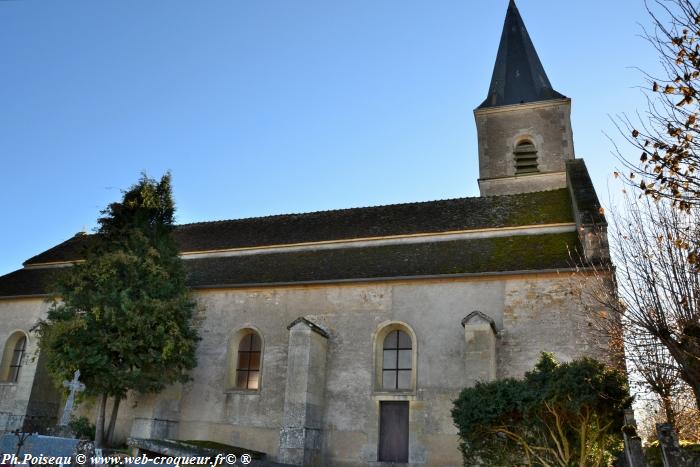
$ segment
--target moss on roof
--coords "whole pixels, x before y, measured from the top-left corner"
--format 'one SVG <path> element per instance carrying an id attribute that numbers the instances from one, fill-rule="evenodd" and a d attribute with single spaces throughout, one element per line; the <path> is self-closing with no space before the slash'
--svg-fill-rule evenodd
<path id="1" fill-rule="evenodd" d="M 188 283 L 194 287 L 275 283 L 284 283 L 422 276 L 427 276 L 568 268 L 572 266 L 569 251 L 577 251 L 579 247 L 577 234 L 573 232 L 560 234 L 532 235 L 377 246 L 371 247 L 261 254 L 257 255 L 194 259 L 187 261 Z"/>
<path id="2" fill-rule="evenodd" d="M 185 260 L 188 285 L 195 288 L 264 284 L 354 280 L 501 272 L 564 269 L 574 266 L 569 253 L 574 251 L 573 258 L 578 258 L 579 244 L 576 231 L 556 234 L 530 235 L 385 245 L 379 246 L 313 250 L 191 259 Z M 49 283 L 63 268 L 25 269 L 0 277 L 0 296 L 11 296 L 44 294 Z"/>
<path id="3" fill-rule="evenodd" d="M 567 180 L 567 184 L 575 199 L 574 208 L 574 212 L 577 217 L 577 224 L 608 225 L 586 166 L 583 159 L 575 159 L 566 162 Z"/>
<path id="4" fill-rule="evenodd" d="M 494 228 L 574 222 L 570 196 L 567 188 L 553 191 L 491 197 L 478 197 L 308 213 L 181 225 L 176 227 L 174 235 L 181 251 L 190 252 L 351 239 Z M 25 264 L 71 261 L 80 259 L 91 235 L 78 235 L 28 260 Z"/>
<path id="5" fill-rule="evenodd" d="M 539 201 L 527 209 L 514 209 L 510 211 L 505 223 L 509 226 L 513 226 L 536 225 L 546 223 L 560 223 L 573 222 L 572 205 L 569 191 L 566 189 L 535 193 L 533 197 Z"/>

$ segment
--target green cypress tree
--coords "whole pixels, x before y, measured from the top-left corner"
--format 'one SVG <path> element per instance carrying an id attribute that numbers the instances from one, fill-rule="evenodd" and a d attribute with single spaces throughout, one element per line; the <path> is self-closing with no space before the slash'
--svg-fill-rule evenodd
<path id="1" fill-rule="evenodd" d="M 143 175 L 137 184 L 124 193 L 122 201 L 110 204 L 102 213 L 96 234 L 90 237 L 85 253 L 85 260 L 69 268 L 57 279 L 53 292 L 52 304 L 46 318 L 40 321 L 35 328 L 39 338 L 40 351 L 45 354 L 48 369 L 57 382 L 70 378 L 78 368 L 87 393 L 98 397 L 98 413 L 96 419 L 96 442 L 99 447 L 111 439 L 120 402 L 130 390 L 143 393 L 161 391 L 166 385 L 189 380 L 188 371 L 196 365 L 195 351 L 199 338 L 193 324 L 194 302 L 185 283 L 185 271 L 172 235 L 175 207 L 172 199 L 170 174 L 165 174 L 159 182 Z M 109 396 L 115 401 L 105 437 L 105 407 Z"/>

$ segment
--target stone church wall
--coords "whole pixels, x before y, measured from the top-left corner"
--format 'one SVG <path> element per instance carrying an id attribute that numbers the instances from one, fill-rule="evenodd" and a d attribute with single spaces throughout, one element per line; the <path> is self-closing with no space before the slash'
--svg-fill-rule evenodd
<path id="1" fill-rule="evenodd" d="M 537 149 L 539 169 L 542 173 L 565 171 L 565 162 L 574 158 L 573 137 L 570 118 L 571 104 L 568 99 L 475 110 L 475 114 L 479 141 L 479 149 L 480 179 L 515 176 L 515 168 L 513 151 L 520 140 L 530 140 Z"/>
<path id="2" fill-rule="evenodd" d="M 39 319 L 45 316 L 48 306 L 43 299 L 20 299 L 16 300 L 0 300 L 0 354 L 4 354 L 6 345 L 11 336 L 19 331 L 24 332 L 28 337 L 26 349 L 22 362 L 22 367 L 17 382 L 0 381 L 0 434 L 20 427 L 28 408 L 33 385 L 37 371 L 37 348 L 36 337 L 29 332 Z M 51 395 L 49 403 L 55 403 L 55 398 Z M 52 384 L 45 380 L 45 384 Z M 53 393 L 49 388 L 48 393 Z"/>
<path id="3" fill-rule="evenodd" d="M 214 440 L 265 452 L 274 460 L 279 457 L 280 429 L 283 425 L 289 344 L 289 324 L 302 315 L 328 331 L 325 373 L 321 457 L 328 466 L 368 465 L 376 461 L 379 438 L 379 405 L 384 400 L 408 400 L 410 405 L 410 463 L 417 465 L 461 465 L 456 432 L 450 414 L 452 403 L 462 388 L 473 385 L 485 367 L 474 368 L 468 356 L 462 319 L 476 309 L 493 320 L 496 330 L 497 377 L 520 376 L 532 367 L 541 351 L 551 351 L 564 360 L 597 353 L 596 344 L 590 335 L 578 298 L 572 295 L 572 284 L 567 274 L 532 274 L 507 276 L 487 276 L 453 279 L 385 282 L 359 284 L 202 290 L 194 292 L 198 305 L 197 321 L 202 339 L 198 348 L 198 364 L 188 384 L 173 386 L 156 395 L 131 395 L 121 406 L 116 436 L 123 441 L 127 436 Z M 416 335 L 416 390 L 396 396 L 378 390 L 374 354 L 378 331 L 387 323 L 403 323 Z M 228 388 L 229 341 L 239 330 L 254 328 L 263 339 L 262 381 L 260 391 L 243 391 Z M 4 340 L 15 329 L 29 330 L 48 307 L 40 300 L 1 300 L 0 305 L 0 335 Z M 0 383 L 0 412 L 20 413 L 27 406 L 36 364 L 27 358 L 19 384 Z M 86 400 L 78 411 L 93 418 L 94 403 Z M 30 336 L 29 354 L 34 355 L 35 338 Z"/>
<path id="4" fill-rule="evenodd" d="M 497 330 L 497 377 L 520 376 L 534 365 L 541 351 L 552 351 L 563 361 L 597 352 L 578 299 L 571 292 L 572 285 L 567 275 L 536 274 L 443 280 L 249 289 L 208 290 L 196 292 L 202 340 L 198 350 L 198 367 L 192 372 L 193 382 L 173 387 L 156 396 L 132 396 L 122 407 L 117 436 L 160 434 L 183 439 L 209 439 L 265 452 L 275 460 L 279 455 L 280 429 L 283 423 L 289 342 L 288 325 L 302 315 L 329 331 L 325 381 L 325 401 L 322 456 L 332 465 L 368 464 L 377 460 L 379 405 L 382 400 L 408 400 L 410 404 L 410 461 L 418 465 L 461 465 L 456 432 L 450 414 L 452 402 L 463 388 L 474 384 L 476 370 L 467 366 L 465 336 L 460 320 L 476 309 L 494 319 Z M 374 338 L 379 328 L 389 322 L 406 323 L 417 337 L 416 391 L 409 395 L 393 396 L 375 390 Z M 263 338 L 262 382 L 259 393 L 227 389 L 228 341 L 241 328 L 255 328 Z"/>

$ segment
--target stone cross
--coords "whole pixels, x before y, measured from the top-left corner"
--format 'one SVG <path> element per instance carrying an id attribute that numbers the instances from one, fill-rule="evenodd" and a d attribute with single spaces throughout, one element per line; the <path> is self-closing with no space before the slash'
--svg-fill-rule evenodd
<path id="1" fill-rule="evenodd" d="M 684 461 L 682 452 L 679 445 L 678 436 L 672 424 L 657 424 L 656 426 L 658 439 L 662 454 L 662 459 L 664 467 L 680 467 L 687 464 Z"/>
<path id="2" fill-rule="evenodd" d="M 63 427 L 67 426 L 73 411 L 75 393 L 84 391 L 85 385 L 79 381 L 80 375 L 80 370 L 76 370 L 72 381 L 64 381 L 63 386 L 69 389 L 69 395 L 66 401 L 65 407 L 60 421 L 59 426 Z"/>
<path id="3" fill-rule="evenodd" d="M 630 408 L 625 410 L 624 415 L 625 425 L 623 428 L 624 451 L 628 467 L 643 467 L 647 465 L 643 451 L 641 439 L 637 433 L 637 422 L 636 422 L 633 409 Z"/>

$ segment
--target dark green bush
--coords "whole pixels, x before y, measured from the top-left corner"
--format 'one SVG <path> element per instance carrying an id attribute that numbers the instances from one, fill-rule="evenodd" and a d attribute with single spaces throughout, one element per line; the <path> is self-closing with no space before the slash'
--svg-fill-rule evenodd
<path id="1" fill-rule="evenodd" d="M 72 418 L 68 424 L 68 428 L 74 433 L 77 438 L 89 438 L 90 440 L 94 440 L 96 427 L 91 423 L 87 417 L 82 416 L 78 418 Z"/>
<path id="2" fill-rule="evenodd" d="M 543 354 L 535 368 L 522 379 L 511 378 L 487 383 L 478 383 L 475 387 L 464 389 L 455 404 L 452 414 L 459 431 L 465 466 L 481 465 L 584 465 L 588 467 L 611 465 L 622 448 L 622 430 L 625 410 L 631 403 L 626 377 L 623 373 L 588 357 L 568 363 L 558 363 L 551 354 Z"/>

